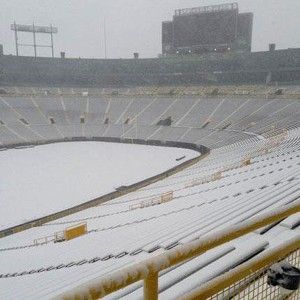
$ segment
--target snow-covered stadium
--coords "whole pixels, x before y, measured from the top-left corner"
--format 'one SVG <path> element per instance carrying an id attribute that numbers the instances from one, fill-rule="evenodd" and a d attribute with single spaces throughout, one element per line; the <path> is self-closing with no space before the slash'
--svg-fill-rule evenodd
<path id="1" fill-rule="evenodd" d="M 209 88 L 152 89 L 148 88 L 106 89 L 2 87 L 0 101 L 0 164 L 1 168 L 0 269 L 0 299 L 96 299 L 106 295 L 106 299 L 152 299 L 156 284 L 160 299 L 184 298 L 189 299 L 272 299 L 280 294 L 280 288 L 267 285 L 266 271 L 271 264 L 285 258 L 299 268 L 299 224 L 300 104 L 299 100 L 300 88 L 291 85 L 278 93 L 278 88 L 258 87 L 253 92 L 249 86 L 230 91 L 225 95 L 213 95 L 216 91 Z M 298 299 L 299 293 L 288 294 L 289 299 Z M 68 238 L 68 231 L 75 230 L 75 238 Z M 232 282 L 227 280 L 237 275 L 241 276 Z M 200 288 L 197 298 L 192 292 Z M 253 264 L 269 259 L 253 268 Z"/>
<path id="2" fill-rule="evenodd" d="M 300 300 L 300 79 L 299 0 L 258 0 L 233 2 L 205 0 L 200 8 L 198 0 L 179 0 L 63 1 L 11 0 L 1 2 L 0 84 L 0 300 L 38 300 L 157 299 L 242 300 Z"/>

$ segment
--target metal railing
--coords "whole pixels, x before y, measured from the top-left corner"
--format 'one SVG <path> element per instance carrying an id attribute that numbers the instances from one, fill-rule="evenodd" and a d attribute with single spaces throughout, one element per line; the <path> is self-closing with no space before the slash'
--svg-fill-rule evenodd
<path id="1" fill-rule="evenodd" d="M 204 284 L 200 287 L 192 291 L 188 294 L 182 297 L 183 300 L 202 299 L 217 300 L 221 299 L 248 300 L 268 299 L 273 300 L 286 299 L 289 295 L 293 300 L 296 294 L 300 295 L 300 290 L 292 291 L 286 295 L 281 295 L 280 288 L 269 286 L 267 282 L 267 270 L 275 263 L 281 261 L 284 259 L 296 267 L 300 268 L 300 242 L 299 237 L 291 240 L 287 244 L 281 245 L 271 250 L 267 250 L 257 258 L 251 260 L 216 278 Z"/>
<path id="2" fill-rule="evenodd" d="M 62 299 L 66 300 L 73 299 L 98 299 L 117 291 L 141 280 L 144 280 L 144 299 L 158 299 L 158 280 L 159 272 L 200 255 L 207 251 L 251 232 L 265 226 L 278 222 L 293 214 L 300 212 L 300 201 L 297 202 L 269 212 L 263 215 L 255 217 L 238 225 L 234 225 L 228 229 L 223 230 L 210 234 L 205 237 L 195 241 L 175 248 L 162 254 L 131 266 L 115 272 L 101 279 L 86 283 L 57 297 L 57 299 Z M 245 277 L 250 275 L 258 269 L 266 266 L 283 258 L 290 253 L 300 248 L 300 236 L 288 244 L 275 249 L 269 253 L 267 249 L 258 260 L 252 260 L 234 269 L 232 275 L 225 274 L 226 280 L 217 281 L 214 286 L 208 286 L 204 285 L 198 290 L 192 292 L 186 299 L 205 299 L 216 294 L 223 289 Z"/>
<path id="3" fill-rule="evenodd" d="M 35 246 L 47 244 L 51 242 L 54 242 L 55 238 L 55 236 L 54 235 L 51 235 L 43 237 L 35 239 L 34 240 L 34 244 Z"/>
<path id="4" fill-rule="evenodd" d="M 169 191 L 169 192 L 164 193 L 157 197 L 153 197 L 148 200 L 143 201 L 138 203 L 133 204 L 129 206 L 129 209 L 132 210 L 140 209 L 152 206 L 158 205 L 172 201 L 174 198 L 173 193 L 174 195 L 173 191 Z"/>

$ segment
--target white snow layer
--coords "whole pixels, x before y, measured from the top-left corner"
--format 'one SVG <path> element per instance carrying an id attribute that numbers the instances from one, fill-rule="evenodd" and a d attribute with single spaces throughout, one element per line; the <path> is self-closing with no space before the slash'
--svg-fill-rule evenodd
<path id="1" fill-rule="evenodd" d="M 33 148 L 15 149 L 0 152 L 0 168 L 1 172 L 0 187 L 0 229 L 2 229 L 40 217 L 77 205 L 113 191 L 119 186 L 132 184 L 165 171 L 185 161 L 198 156 L 198 152 L 185 149 L 138 145 L 120 144 L 97 142 L 75 142 L 71 143 L 61 143 L 38 146 Z M 185 156 L 184 160 L 176 161 L 176 159 Z"/>

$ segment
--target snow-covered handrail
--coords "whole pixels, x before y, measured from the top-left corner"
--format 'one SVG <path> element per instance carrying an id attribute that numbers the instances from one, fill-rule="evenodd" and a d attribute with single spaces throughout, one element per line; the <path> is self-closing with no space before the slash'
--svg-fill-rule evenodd
<path id="1" fill-rule="evenodd" d="M 268 249 L 258 256 L 229 271 L 224 274 L 217 277 L 203 284 L 182 297 L 181 296 L 181 300 L 207 299 L 213 296 L 218 292 L 226 289 L 237 282 L 249 276 L 257 276 L 256 272 L 261 273 L 265 269 L 276 262 L 286 258 L 289 255 L 295 251 L 300 248 L 300 241 L 299 237 L 291 239 L 283 244 L 282 244 L 271 249 Z"/>
<path id="2" fill-rule="evenodd" d="M 66 300 L 77 299 L 98 299 L 130 285 L 140 280 L 144 280 L 144 299 L 158 299 L 158 273 L 163 270 L 200 255 L 209 250 L 249 233 L 260 228 L 280 221 L 296 213 L 300 212 L 300 199 L 293 203 L 280 208 L 274 209 L 267 213 L 252 218 L 244 222 L 216 232 L 208 234 L 204 237 L 192 242 L 175 248 L 162 254 L 118 271 L 112 273 L 104 278 L 92 280 L 60 295 L 53 299 L 62 299 Z M 298 244 L 300 248 L 300 238 L 298 238 Z"/>

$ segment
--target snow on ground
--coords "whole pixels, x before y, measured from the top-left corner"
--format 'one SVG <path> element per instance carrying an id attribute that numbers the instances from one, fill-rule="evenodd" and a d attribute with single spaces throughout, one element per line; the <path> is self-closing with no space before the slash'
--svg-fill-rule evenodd
<path id="1" fill-rule="evenodd" d="M 176 247 L 225 229 L 275 208 L 299 201 L 299 139 L 293 138 L 269 152 L 252 157 L 250 165 L 242 165 L 238 168 L 226 168 L 261 148 L 264 142 L 255 140 L 242 146 L 213 150 L 208 157 L 197 164 L 159 182 L 100 206 L 91 208 L 61 219 L 0 239 L 0 299 L 49 299 L 82 284 L 86 285 L 97 279 L 103 278 L 110 273 L 164 252 L 172 247 Z M 264 232 L 258 230 L 229 243 L 227 243 L 165 273 L 160 272 L 159 286 L 161 299 L 174 299 L 247 260 L 299 236 L 299 215 L 285 220 Z M 86 218 L 89 233 L 76 239 L 61 243 L 50 243 L 37 246 L 32 245 L 34 239 L 47 236 L 63 230 L 68 226 L 64 221 L 70 221 L 75 224 Z M 169 202 L 136 210 L 128 210 L 129 203 L 139 202 L 143 196 L 149 196 L 149 192 L 159 194 L 170 189 L 174 191 L 174 199 Z M 192 186 L 186 186 L 186 182 L 209 173 L 213 174 L 222 169 L 222 179 Z M 129 292 L 134 286 L 111 295 L 108 299 L 127 299 L 142 299 L 142 288 Z M 6 249 L 17 246 L 25 246 L 20 248 Z M 44 270 L 53 267 L 51 271 Z"/>
<path id="2" fill-rule="evenodd" d="M 184 149 L 152 146 L 121 144 L 98 142 L 74 142 L 72 143 L 61 143 L 38 146 L 32 148 L 14 149 L 0 152 L 0 168 L 1 172 L 0 189 L 0 229 L 2 229 L 49 214 L 74 206 L 113 191 L 119 186 L 132 184 L 162 172 L 199 155 L 196 151 Z M 176 159 L 185 156 L 184 160 L 176 161 Z"/>

